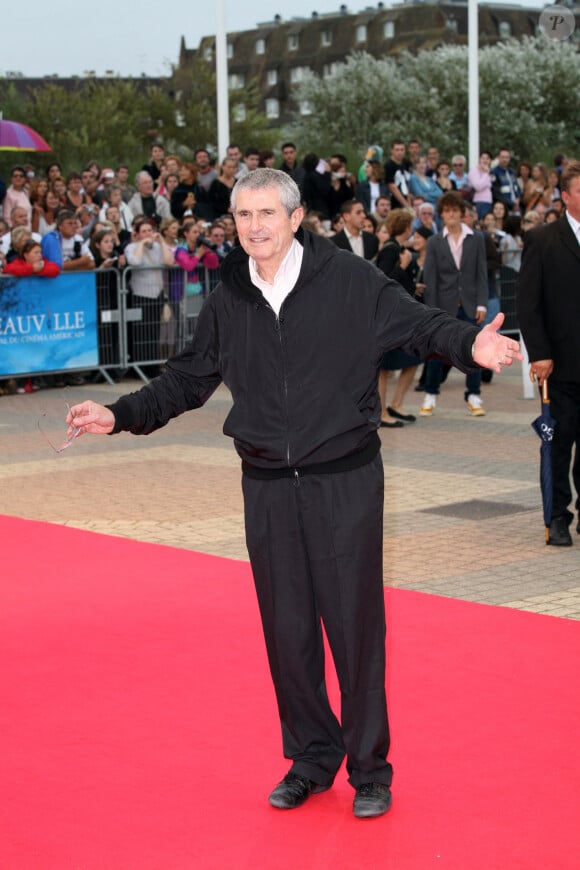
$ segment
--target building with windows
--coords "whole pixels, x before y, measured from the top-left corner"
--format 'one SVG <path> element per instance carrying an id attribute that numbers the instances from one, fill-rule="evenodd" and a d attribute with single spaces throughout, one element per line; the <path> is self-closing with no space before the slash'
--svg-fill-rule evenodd
<path id="1" fill-rule="evenodd" d="M 272 21 L 259 23 L 254 29 L 228 34 L 227 47 L 230 89 L 242 89 L 251 81 L 256 82 L 261 96 L 263 111 L 275 126 L 288 121 L 296 111 L 308 112 L 308 105 L 298 106 L 293 94 L 308 71 L 327 77 L 334 74 L 339 64 L 353 51 L 365 51 L 376 57 L 396 57 L 403 51 L 417 52 L 436 48 L 444 44 L 467 44 L 467 0 L 439 3 L 420 0 L 389 4 L 380 2 L 357 13 L 350 12 L 346 5 L 341 5 L 336 13 L 320 14 L 313 12 L 311 18 L 295 18 L 285 21 L 277 14 Z M 537 35 L 540 10 L 511 5 L 487 5 L 479 3 L 479 42 L 482 47 L 510 37 L 520 38 Z M 215 36 L 203 37 L 197 49 L 189 49 L 182 38 L 178 67 L 186 70 L 199 55 L 209 62 L 214 60 Z"/>

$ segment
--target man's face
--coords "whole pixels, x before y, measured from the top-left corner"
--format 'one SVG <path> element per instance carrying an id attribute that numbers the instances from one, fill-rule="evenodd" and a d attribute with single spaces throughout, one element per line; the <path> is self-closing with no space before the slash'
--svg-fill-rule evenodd
<path id="1" fill-rule="evenodd" d="M 450 231 L 457 230 L 460 226 L 462 217 L 460 207 L 445 206 L 442 211 L 441 217 L 446 228 Z"/>
<path id="2" fill-rule="evenodd" d="M 255 154 L 251 154 L 245 157 L 245 162 L 247 167 L 250 172 L 258 167 L 259 161 L 259 155 Z"/>
<path id="3" fill-rule="evenodd" d="M 464 173 L 465 168 L 465 164 L 462 160 L 458 159 L 453 161 L 453 166 L 452 164 L 453 172 L 460 178 Z"/>
<path id="4" fill-rule="evenodd" d="M 347 230 L 352 233 L 356 233 L 362 230 L 365 218 L 365 210 L 361 203 L 356 203 L 351 209 L 350 213 L 344 213 L 343 216 Z"/>
<path id="5" fill-rule="evenodd" d="M 415 162 L 420 152 L 420 143 L 416 141 L 411 141 L 408 145 L 408 151 L 409 157 L 412 163 Z"/>
<path id="6" fill-rule="evenodd" d="M 552 203 L 552 208 L 556 211 L 559 216 L 563 213 L 563 201 L 560 199 L 555 199 Z"/>
<path id="7" fill-rule="evenodd" d="M 498 152 L 498 162 L 501 168 L 505 169 L 509 166 L 511 157 L 510 150 L 505 149 Z"/>
<path id="8" fill-rule="evenodd" d="M 118 223 L 120 219 L 120 215 L 119 210 L 116 206 L 111 205 L 106 211 L 107 220 L 113 223 Z"/>
<path id="9" fill-rule="evenodd" d="M 284 161 L 290 166 L 292 167 L 296 160 L 296 149 L 290 146 L 288 146 L 283 149 L 282 153 Z"/>
<path id="10" fill-rule="evenodd" d="M 403 160 L 405 156 L 405 146 L 403 143 L 399 143 L 392 146 L 391 151 L 391 156 L 394 161 L 395 162 L 400 164 Z"/>
<path id="11" fill-rule="evenodd" d="M 225 240 L 225 230 L 221 227 L 214 227 L 211 229 L 210 238 L 211 242 L 218 247 L 222 246 Z"/>
<path id="12" fill-rule="evenodd" d="M 391 209 L 390 200 L 385 197 L 380 197 L 376 203 L 375 210 L 377 214 L 381 220 L 385 219 L 388 215 Z"/>
<path id="13" fill-rule="evenodd" d="M 26 175 L 23 171 L 18 169 L 19 170 L 14 170 L 11 174 L 11 182 L 14 188 L 19 191 L 23 189 L 26 182 Z"/>
<path id="14" fill-rule="evenodd" d="M 77 226 L 78 222 L 76 218 L 70 217 L 72 218 L 66 218 L 61 222 L 59 226 L 59 230 L 63 238 L 68 239 L 72 238 L 76 234 Z"/>
<path id="15" fill-rule="evenodd" d="M 227 147 L 227 157 L 231 158 L 237 162 L 235 163 L 239 163 L 242 155 L 239 147 L 236 146 L 232 147 Z"/>
<path id="16" fill-rule="evenodd" d="M 141 196 L 153 196 L 154 182 L 150 175 L 143 173 L 145 174 L 140 175 L 138 183 L 138 189 Z"/>
<path id="17" fill-rule="evenodd" d="M 105 187 L 109 187 L 114 181 L 115 178 L 113 169 L 108 167 L 102 170 L 101 179 L 102 183 Z"/>
<path id="18" fill-rule="evenodd" d="M 117 172 L 117 177 L 118 181 L 124 184 L 128 181 L 129 170 L 125 167 L 121 167 Z"/>
<path id="19" fill-rule="evenodd" d="M 468 227 L 473 228 L 476 219 L 476 215 L 467 208 L 466 211 L 462 218 L 462 222 L 466 224 Z"/>
<path id="20" fill-rule="evenodd" d="M 204 170 L 208 168 L 210 164 L 210 160 L 208 152 L 204 151 L 198 151 L 195 160 L 197 166 L 200 170 Z"/>
<path id="21" fill-rule="evenodd" d="M 435 167 L 439 160 L 439 150 L 435 147 L 430 147 L 427 152 L 427 158 L 429 163 L 431 167 Z"/>
<path id="22" fill-rule="evenodd" d="M 304 211 L 300 206 L 289 217 L 281 202 L 279 192 L 275 187 L 255 190 L 243 189 L 238 192 L 236 200 L 235 221 L 240 244 L 249 256 L 253 257 L 258 265 L 275 273 L 291 246 L 294 236 L 304 216 Z"/>
<path id="23" fill-rule="evenodd" d="M 428 229 L 432 229 L 434 220 L 434 211 L 429 209 L 422 209 L 419 213 L 419 218 L 423 226 L 424 226 Z"/>
<path id="24" fill-rule="evenodd" d="M 28 218 L 26 210 L 19 207 L 17 207 L 12 210 L 10 218 L 11 222 L 13 228 L 19 226 L 28 226 Z"/>
<path id="25" fill-rule="evenodd" d="M 86 191 L 87 187 L 89 190 L 93 185 L 95 181 L 94 173 L 90 170 L 84 170 L 81 174 L 81 182 L 82 186 Z"/>

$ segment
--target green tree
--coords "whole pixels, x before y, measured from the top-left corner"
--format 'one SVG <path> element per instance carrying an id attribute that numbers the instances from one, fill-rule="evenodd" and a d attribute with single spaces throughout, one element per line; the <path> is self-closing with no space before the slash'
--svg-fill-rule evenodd
<path id="1" fill-rule="evenodd" d="M 350 55 L 332 78 L 324 79 L 312 75 L 299 87 L 298 101 L 307 100 L 312 110 L 310 115 L 298 117 L 286 132 L 324 154 L 339 145 L 347 152 L 352 149 L 360 156 L 372 142 L 387 145 L 392 138 L 418 138 L 424 145 L 436 144 L 442 153 L 467 150 L 467 48 L 463 46 L 443 46 L 438 49 L 413 55 L 405 52 L 398 61 L 374 58 L 364 52 Z M 505 142 L 517 157 L 550 160 L 556 151 L 576 152 L 580 139 L 580 55 L 572 42 L 560 43 L 540 37 L 519 42 L 514 40 L 481 49 L 479 54 L 481 147 L 494 151 Z"/>

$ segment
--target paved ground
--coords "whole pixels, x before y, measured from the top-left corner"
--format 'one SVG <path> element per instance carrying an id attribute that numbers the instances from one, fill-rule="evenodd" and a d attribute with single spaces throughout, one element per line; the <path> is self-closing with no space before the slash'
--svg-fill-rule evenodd
<path id="1" fill-rule="evenodd" d="M 483 386 L 487 417 L 472 419 L 465 410 L 461 375 L 453 372 L 443 390 L 435 415 L 398 430 L 381 430 L 386 479 L 385 544 L 385 581 L 393 586 L 580 619 L 580 537 L 574 532 L 575 546 L 562 549 L 545 546 L 538 480 L 539 440 L 529 425 L 540 409 L 538 401 L 524 399 L 520 365 Z M 64 435 L 65 404 L 88 398 L 105 403 L 140 385 L 127 377 L 120 386 L 95 385 L 0 398 L 0 513 L 59 523 L 93 531 L 196 550 L 237 559 L 245 559 L 239 460 L 220 427 L 231 403 L 228 392 L 222 387 L 204 409 L 184 416 L 146 439 L 123 434 L 113 438 L 83 437 L 61 455 L 54 454 L 37 426 L 40 418 L 45 432 L 58 444 Z M 417 410 L 421 395 L 410 393 L 408 410 Z"/>

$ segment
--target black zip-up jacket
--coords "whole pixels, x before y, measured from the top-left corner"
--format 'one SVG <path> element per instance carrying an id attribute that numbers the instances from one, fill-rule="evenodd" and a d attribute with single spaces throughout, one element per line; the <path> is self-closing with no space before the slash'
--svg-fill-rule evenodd
<path id="1" fill-rule="evenodd" d="M 284 301 L 278 317 L 250 280 L 248 257 L 240 247 L 231 252 L 222 265 L 222 280 L 203 305 L 192 344 L 170 360 L 163 374 L 135 393 L 125 396 L 110 407 L 116 418 L 115 432 L 126 430 L 136 434 L 148 434 L 181 413 L 202 406 L 223 380 L 232 393 L 233 405 L 222 430 L 232 438 L 246 469 L 283 470 L 328 464 L 331 471 L 339 461 L 378 450 L 377 428 L 380 422 L 380 403 L 377 391 L 378 370 L 383 353 L 398 346 L 423 359 L 438 355 L 464 371 L 476 370 L 471 350 L 479 329 L 414 301 L 400 286 L 362 258 L 342 250 L 324 238 L 299 230 L 297 237 L 305 249 L 298 282 Z"/>

